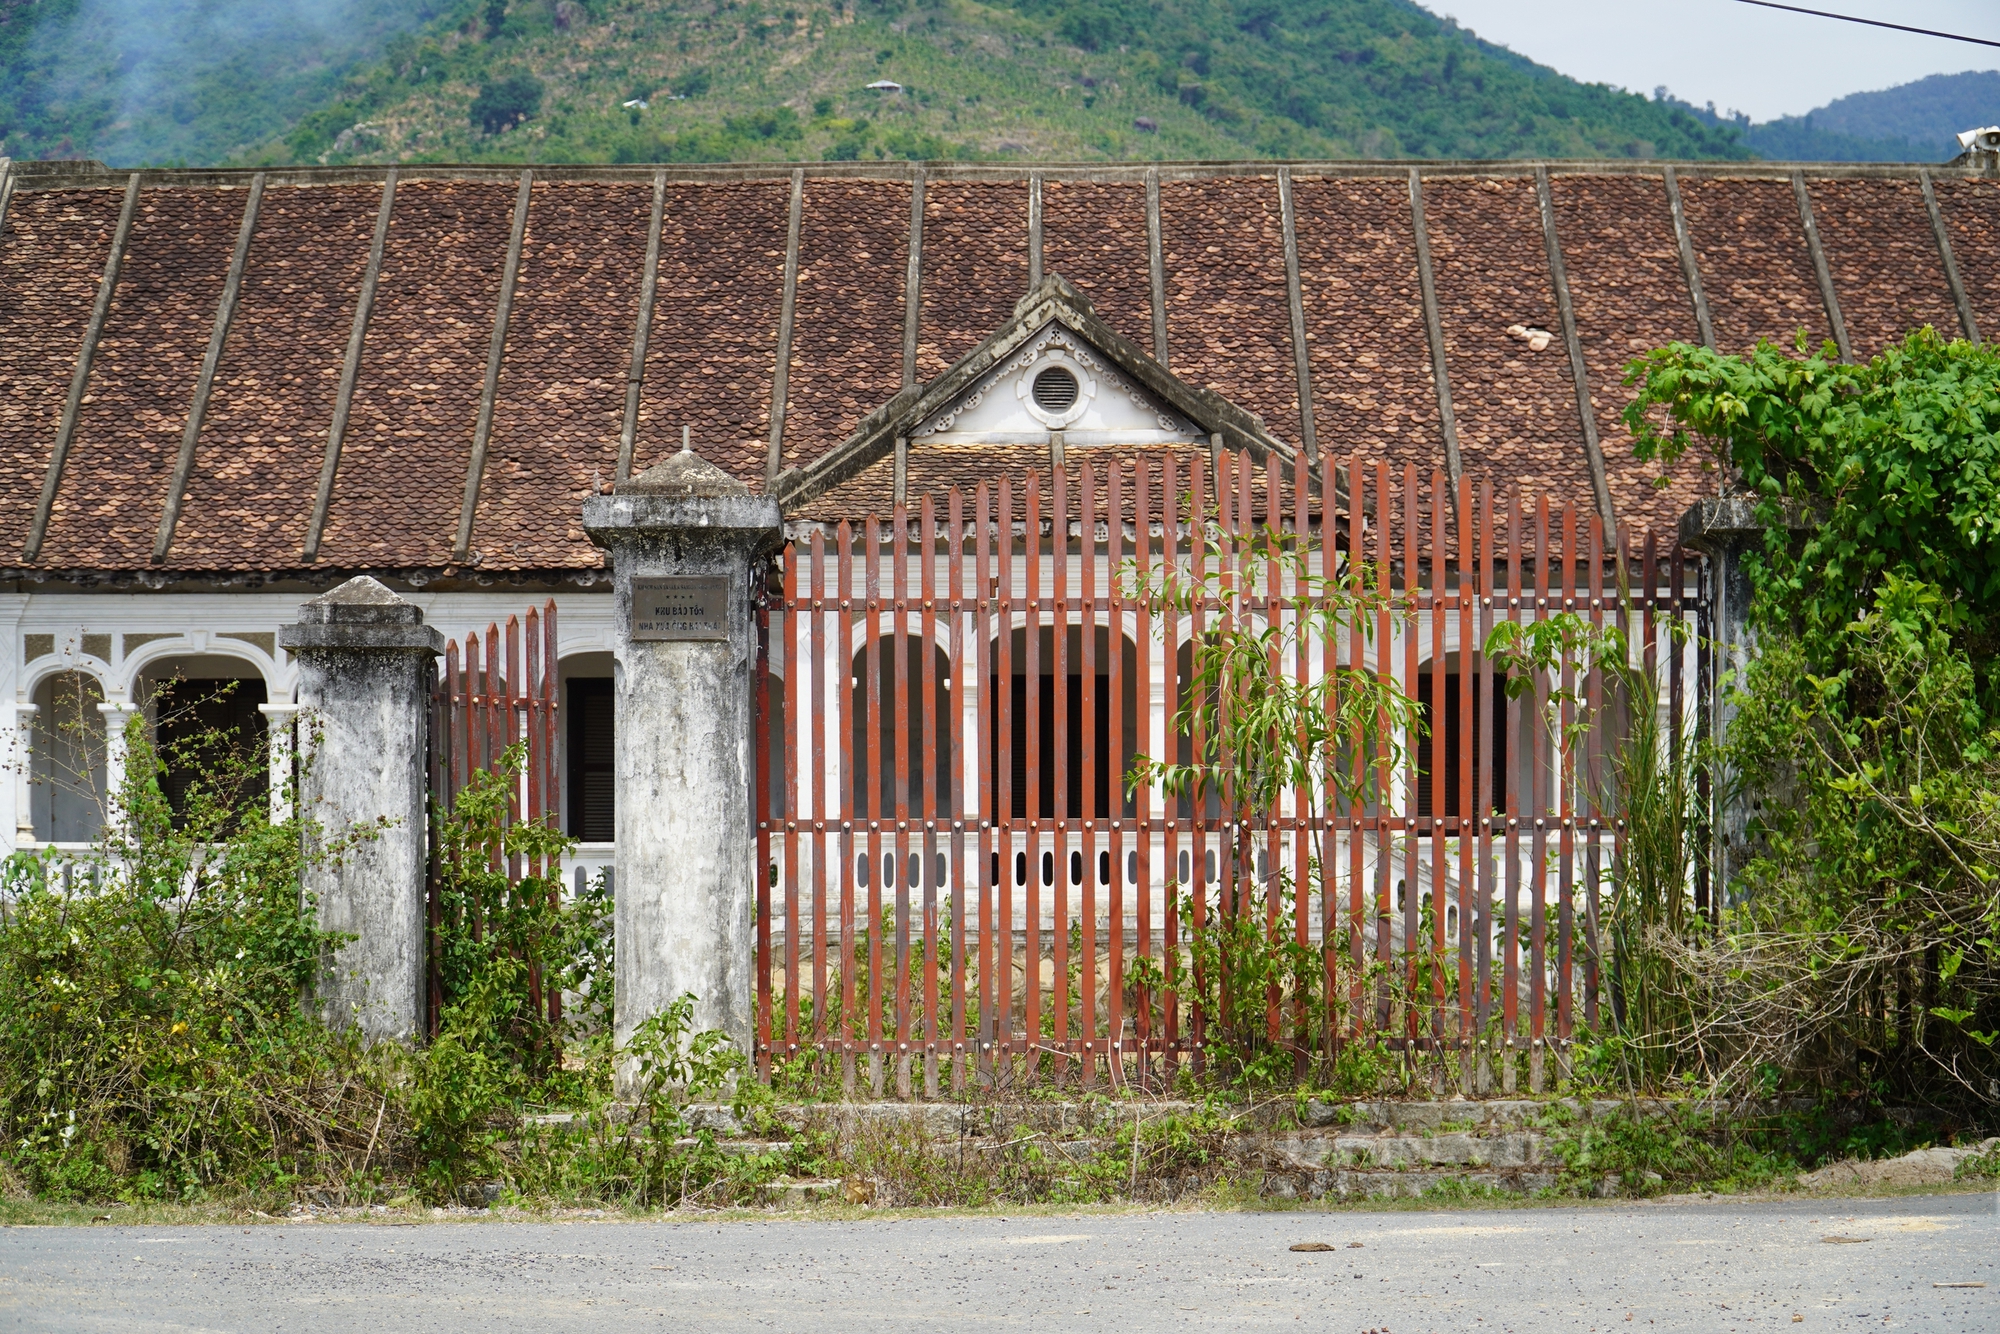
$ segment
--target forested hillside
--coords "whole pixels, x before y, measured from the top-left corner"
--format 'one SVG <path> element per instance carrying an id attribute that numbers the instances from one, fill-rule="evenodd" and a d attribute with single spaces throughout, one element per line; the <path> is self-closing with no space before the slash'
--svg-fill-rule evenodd
<path id="1" fill-rule="evenodd" d="M 1657 90 L 1655 98 L 1715 126 L 1732 128 L 1758 157 L 1774 160 L 1850 162 L 1942 162 L 1960 152 L 1955 136 L 1959 131 L 2000 123 L 2000 71 L 1969 71 L 1950 75 L 1936 75 L 1888 89 L 1851 94 L 1801 115 L 1753 123 L 1747 115 L 1718 113 L 1713 103 L 1700 109 Z"/>
<path id="2" fill-rule="evenodd" d="M 427 0 L 0 0 L 0 137 L 17 156 L 95 156 L 125 164 L 387 160 L 684 161 L 748 158 L 961 157 L 1139 158 L 1322 155 L 1381 157 L 1632 156 L 1743 157 L 1735 130 L 1642 97 L 1577 82 L 1490 44 L 1406 0 L 1005 0 L 997 5 L 954 0 Z M 903 91 L 867 91 L 884 78 Z"/>
<path id="3" fill-rule="evenodd" d="M 302 116 L 339 98 L 359 69 L 379 58 L 391 36 L 430 25 L 450 9 L 456 0 L 0 0 L 0 152 L 30 158 L 93 156 L 118 164 L 216 162 L 289 130 Z"/>

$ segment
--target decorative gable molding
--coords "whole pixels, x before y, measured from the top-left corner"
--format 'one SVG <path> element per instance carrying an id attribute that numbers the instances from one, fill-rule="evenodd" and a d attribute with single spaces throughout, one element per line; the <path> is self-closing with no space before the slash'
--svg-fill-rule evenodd
<path id="1" fill-rule="evenodd" d="M 1063 431 L 1066 445 L 1204 443 L 1208 434 L 1127 376 L 1078 333 L 1053 320 L 1034 332 L 1023 346 L 950 403 L 909 432 L 910 441 L 961 444 L 1032 444 L 1046 441 L 1051 430 Z M 1074 398 L 1061 408 L 1047 406 L 1036 396 L 1036 385 L 1046 377 L 1069 380 Z"/>
<path id="2" fill-rule="evenodd" d="M 1058 275 L 1048 275 L 1017 304 L 1011 317 L 978 347 L 928 384 L 907 386 L 861 422 L 850 438 L 806 467 L 785 470 L 771 488 L 787 512 L 806 504 L 892 455 L 899 437 L 916 449 L 927 443 L 1042 443 L 1059 431 L 1066 447 L 1117 444 L 1139 446 L 1210 441 L 1225 449 L 1293 461 L 1294 449 L 1271 435 L 1262 420 L 1209 389 L 1190 385 L 1098 318 L 1084 294 Z M 1034 382 L 1046 369 L 1067 369 L 1076 379 L 1076 399 L 1056 412 L 1034 401 Z"/>

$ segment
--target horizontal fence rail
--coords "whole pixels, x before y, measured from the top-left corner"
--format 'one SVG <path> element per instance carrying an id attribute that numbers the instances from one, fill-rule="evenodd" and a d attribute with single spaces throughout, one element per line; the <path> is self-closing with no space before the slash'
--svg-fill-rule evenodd
<path id="1" fill-rule="evenodd" d="M 1109 459 L 898 506 L 888 518 L 795 528 L 760 609 L 757 957 L 758 1068 L 767 1076 L 805 1068 L 907 1097 L 1047 1079 L 1151 1083 L 1212 1058 L 1218 1015 L 1204 1012 L 1203 946 L 1223 924 L 1258 919 L 1269 954 L 1323 971 L 1315 1005 L 1271 987 L 1262 1036 L 1301 1072 L 1360 1042 L 1513 1086 L 1522 1053 L 1531 1083 L 1604 1001 L 1597 940 L 1604 891 L 1620 860 L 1620 824 L 1605 798 L 1621 730 L 1603 673 L 1527 681 L 1516 695 L 1481 649 L 1500 621 L 1535 622 L 1563 612 L 1627 634 L 1631 663 L 1652 672 L 1673 746 L 1690 730 L 1697 600 L 1690 556 L 1655 541 L 1608 542 L 1597 517 L 1465 482 L 1353 463 L 1340 506 L 1305 469 L 1229 455 Z M 1172 718 L 1187 694 L 1194 640 L 1227 623 L 1299 625 L 1301 585 L 1252 567 L 1254 532 L 1296 544 L 1308 566 L 1379 590 L 1373 618 L 1278 665 L 1303 681 L 1334 664 L 1360 665 L 1415 699 L 1430 727 L 1368 801 L 1329 804 L 1302 790 L 1251 814 L 1125 782 L 1134 756 L 1188 754 Z M 1133 596 L 1140 575 L 1218 575 L 1226 596 L 1178 612 Z"/>
<path id="2" fill-rule="evenodd" d="M 427 760 L 432 811 L 431 852 L 428 870 L 427 980 L 429 1029 L 434 1038 L 446 1000 L 440 938 L 448 912 L 464 913 L 464 920 L 451 923 L 482 939 L 485 912 L 496 905 L 447 903 L 440 845 L 443 824 L 478 773 L 501 774 L 509 748 L 523 745 L 519 772 L 510 783 L 504 823 L 554 821 L 560 809 L 557 604 L 550 598 L 542 608 L 528 610 L 523 617 L 509 616 L 504 628 L 490 623 L 483 637 L 477 631 L 447 643 L 440 674 L 432 686 Z M 517 854 L 503 859 L 507 881 L 518 886 L 522 878 L 555 875 L 557 868 L 530 864 Z M 552 1020 L 560 1020 L 561 995 L 552 989 L 544 999 Z M 539 1006 L 542 1002 L 539 977 L 530 979 Z M 497 857 L 492 869 L 503 869 Z"/>

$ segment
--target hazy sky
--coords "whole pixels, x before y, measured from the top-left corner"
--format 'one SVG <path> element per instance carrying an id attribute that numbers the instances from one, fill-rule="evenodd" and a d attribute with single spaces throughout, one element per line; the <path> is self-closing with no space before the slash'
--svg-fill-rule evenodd
<path id="1" fill-rule="evenodd" d="M 1848 93 L 1885 88 L 1932 74 L 2000 68 L 2000 49 L 1755 8 L 1732 0 L 1419 0 L 1435 12 L 1451 16 L 1478 34 L 1573 77 L 1648 92 L 1662 84 L 1687 101 L 1743 110 L 1759 121 L 1807 111 Z M 1811 8 L 2000 40 L 2000 3 L 1995 0 L 1789 0 Z"/>

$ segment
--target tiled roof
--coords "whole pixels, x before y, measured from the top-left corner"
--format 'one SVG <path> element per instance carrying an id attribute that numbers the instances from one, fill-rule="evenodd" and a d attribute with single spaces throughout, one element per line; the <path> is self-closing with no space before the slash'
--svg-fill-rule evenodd
<path id="1" fill-rule="evenodd" d="M 130 178 L 124 173 L 18 164 L 0 236 L 0 568 L 25 579 L 330 576 L 364 570 L 437 578 L 555 576 L 601 567 L 577 520 L 583 496 L 616 474 L 655 188 L 664 196 L 654 305 L 633 430 L 635 470 L 678 448 L 684 424 L 701 454 L 758 488 L 767 478 L 787 269 L 796 273 L 779 469 L 811 468 L 904 384 L 913 167 L 894 165 L 789 167 L 535 169 L 467 561 L 453 555 L 512 232 L 519 169 L 401 168 L 316 563 L 303 557 L 387 173 L 372 168 L 270 171 L 166 558 L 152 557 L 252 180 L 251 172 L 145 171 L 135 212 L 38 545 L 37 514 Z M 1041 271 L 1071 281 L 1110 327 L 1152 353 L 1157 301 L 1174 374 L 1260 416 L 1278 441 L 1303 446 L 1277 163 L 1101 168 L 932 166 L 926 170 L 914 362 L 920 382 L 938 375 L 1005 322 L 1029 284 L 1031 198 L 1041 192 Z M 1551 270 L 1534 164 L 1420 164 L 1428 249 L 1463 470 L 1593 509 L 1589 455 Z M 1291 164 L 1301 318 L 1319 451 L 1430 471 L 1447 459 L 1411 203 L 1410 163 Z M 1707 481 L 1689 464 L 1662 486 L 1635 461 L 1619 416 L 1632 355 L 1699 330 L 1661 164 L 1565 163 L 1545 172 L 1612 509 L 1625 528 L 1666 530 Z M 1788 165 L 1688 164 L 1676 169 L 1689 239 L 1719 346 L 1833 330 Z M 1852 353 L 1863 358 L 1917 323 L 1961 330 L 1918 168 L 1800 168 Z M 2000 329 L 2000 184 L 1971 172 L 1935 167 L 1928 174 L 1973 316 Z M 999 453 L 911 451 L 912 493 L 995 476 Z M 813 519 L 883 504 L 888 472 L 879 466 L 810 502 Z M 1150 280 L 1147 172 L 1157 172 L 1162 292 Z M 1505 332 L 1513 324 L 1552 331 L 1540 352 Z M 793 189 L 799 190 L 797 254 L 789 257 Z"/>

